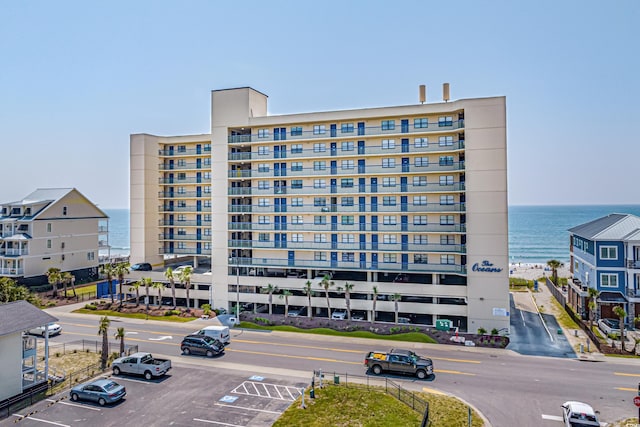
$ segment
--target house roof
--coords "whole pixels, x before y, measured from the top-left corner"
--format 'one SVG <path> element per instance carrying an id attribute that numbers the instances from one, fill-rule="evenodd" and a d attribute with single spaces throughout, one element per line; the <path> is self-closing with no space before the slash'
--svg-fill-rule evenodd
<path id="1" fill-rule="evenodd" d="M 640 239 L 640 217 L 629 214 L 624 214 L 614 213 L 572 228 L 568 230 L 571 233 L 590 240 L 633 240 Z"/>
<path id="2" fill-rule="evenodd" d="M 604 291 L 599 293 L 598 297 L 598 301 L 604 303 L 623 303 L 628 302 L 624 296 L 621 292 L 616 292 Z"/>
<path id="3" fill-rule="evenodd" d="M 0 337 L 20 332 L 57 321 L 57 318 L 41 310 L 24 300 L 17 301 L 3 304 L 0 304 Z"/>
<path id="4" fill-rule="evenodd" d="M 36 218 L 42 214 L 49 207 L 54 203 L 62 199 L 71 193 L 76 193 L 81 197 L 86 200 L 99 212 L 99 216 L 105 218 L 109 218 L 103 211 L 90 201 L 81 193 L 76 188 L 39 188 L 34 191 L 21 200 L 7 203 L 0 203 L 1 205 L 8 206 L 22 206 L 35 205 L 41 207 L 30 215 L 29 218 Z M 10 221 L 15 221 L 16 217 L 6 218 Z"/>

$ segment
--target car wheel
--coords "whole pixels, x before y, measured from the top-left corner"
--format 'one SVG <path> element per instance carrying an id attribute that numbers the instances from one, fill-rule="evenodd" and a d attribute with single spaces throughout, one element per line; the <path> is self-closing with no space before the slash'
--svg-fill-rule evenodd
<path id="1" fill-rule="evenodd" d="M 183 348 L 182 351 L 184 355 L 189 355 L 190 353 L 190 349 L 188 348 Z"/>
<path id="2" fill-rule="evenodd" d="M 114 367 L 113 370 L 113 374 L 115 375 L 119 375 L 120 373 L 120 369 L 118 367 Z"/>
<path id="3" fill-rule="evenodd" d="M 146 380 L 150 380 L 152 379 L 152 375 L 150 371 L 145 371 L 144 376 Z"/>
<path id="4" fill-rule="evenodd" d="M 382 369 L 380 365 L 374 365 L 372 368 L 372 372 L 376 375 L 380 375 L 382 373 Z"/>
<path id="5" fill-rule="evenodd" d="M 423 380 L 421 379 L 425 379 L 427 376 L 427 374 L 425 370 L 419 369 L 416 373 L 417 378 Z"/>
<path id="6" fill-rule="evenodd" d="M 104 398 L 100 398 L 98 401 L 99 405 L 101 406 L 105 406 L 106 402 L 106 401 Z"/>
<path id="7" fill-rule="evenodd" d="M 78 401 L 79 399 L 79 397 L 77 393 L 72 393 L 71 395 L 71 399 L 74 401 Z"/>
<path id="8" fill-rule="evenodd" d="M 214 355 L 213 351 L 209 350 L 207 350 L 206 355 L 206 356 L 211 358 L 211 357 L 215 356 Z"/>

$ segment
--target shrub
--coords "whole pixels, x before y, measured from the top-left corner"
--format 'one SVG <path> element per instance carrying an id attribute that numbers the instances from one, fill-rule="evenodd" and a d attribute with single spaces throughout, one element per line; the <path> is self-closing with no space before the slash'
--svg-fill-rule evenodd
<path id="1" fill-rule="evenodd" d="M 481 327 L 477 329 L 477 331 L 479 335 L 483 335 L 486 334 L 487 330 L 485 328 Z"/>
<path id="2" fill-rule="evenodd" d="M 61 358 L 61 353 L 60 352 L 56 352 L 55 355 L 55 357 L 59 358 L 60 356 Z"/>
<path id="3" fill-rule="evenodd" d="M 167 310 L 164 314 L 164 316 L 170 316 L 174 315 L 178 316 L 182 313 L 178 310 L 173 310 Z"/>
<path id="4" fill-rule="evenodd" d="M 491 334 L 494 335 L 499 335 L 499 332 L 497 328 L 493 328 L 491 331 Z"/>
<path id="5" fill-rule="evenodd" d="M 86 304 L 84 308 L 90 310 L 97 310 L 97 306 L 95 304 L 89 303 L 87 304 Z"/>
<path id="6" fill-rule="evenodd" d="M 202 304 L 203 314 L 207 316 L 210 315 L 211 311 L 211 305 L 209 304 Z"/>

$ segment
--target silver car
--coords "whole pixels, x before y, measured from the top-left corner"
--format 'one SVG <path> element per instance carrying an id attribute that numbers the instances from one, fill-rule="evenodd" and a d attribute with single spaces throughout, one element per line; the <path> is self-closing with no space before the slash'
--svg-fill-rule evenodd
<path id="1" fill-rule="evenodd" d="M 95 381 L 76 386 L 71 389 L 70 396 L 73 401 L 84 400 L 96 402 L 101 406 L 103 406 L 108 403 L 114 403 L 122 399 L 126 395 L 126 391 L 125 387 L 109 379 L 100 379 Z"/>
<path id="2" fill-rule="evenodd" d="M 52 323 L 48 325 L 48 327 L 49 337 L 54 336 L 59 334 L 63 331 L 60 325 L 56 323 Z M 39 335 L 43 337 L 44 337 L 46 333 L 44 325 L 28 330 L 29 334 L 35 335 Z"/>

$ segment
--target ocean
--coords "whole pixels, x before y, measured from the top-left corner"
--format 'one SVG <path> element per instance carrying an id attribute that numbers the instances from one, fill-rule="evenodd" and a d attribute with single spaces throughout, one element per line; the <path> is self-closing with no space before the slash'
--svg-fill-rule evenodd
<path id="1" fill-rule="evenodd" d="M 581 206 L 574 205 L 570 206 L 509 206 L 509 252 L 510 262 L 533 263 L 544 263 L 553 258 L 565 263 L 569 262 L 569 236 L 568 229 L 612 213 L 626 213 L 640 216 L 640 205 L 599 205 Z M 129 226 L 129 209 L 104 209 L 105 213 L 110 216 L 109 227 L 109 242 L 112 247 L 111 254 L 128 255 L 130 251 Z"/>

